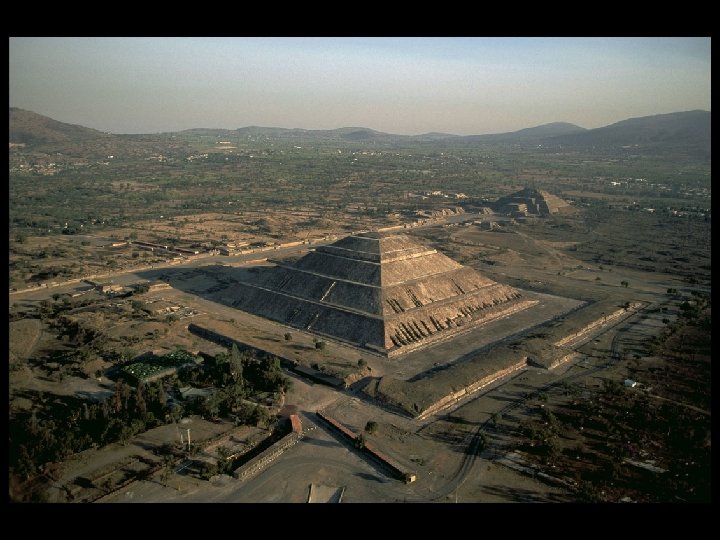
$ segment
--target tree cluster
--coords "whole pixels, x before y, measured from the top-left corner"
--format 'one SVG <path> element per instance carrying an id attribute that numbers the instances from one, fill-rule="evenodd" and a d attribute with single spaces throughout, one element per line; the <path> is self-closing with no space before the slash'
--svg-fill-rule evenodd
<path id="1" fill-rule="evenodd" d="M 47 398 L 41 397 L 42 410 L 16 414 L 10 421 L 9 462 L 11 471 L 28 478 L 41 471 L 45 464 L 58 462 L 73 454 L 94 446 L 100 446 L 119 441 L 124 443 L 137 434 L 172 419 L 172 414 L 167 405 L 167 393 L 162 381 L 133 388 L 121 380 L 117 382 L 112 396 L 100 403 L 92 403 L 71 398 L 56 398 L 52 404 L 46 403 Z"/>

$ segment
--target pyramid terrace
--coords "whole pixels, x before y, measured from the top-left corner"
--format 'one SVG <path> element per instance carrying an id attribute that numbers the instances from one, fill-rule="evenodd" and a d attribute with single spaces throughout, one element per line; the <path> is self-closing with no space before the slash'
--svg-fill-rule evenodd
<path id="1" fill-rule="evenodd" d="M 504 318 L 536 304 L 536 300 L 527 299 L 515 288 L 498 283 L 406 235 L 371 232 L 346 237 L 330 245 L 321 247 L 292 263 L 279 261 L 253 282 L 246 281 L 237 285 L 235 307 L 290 326 L 336 340 L 389 357 L 398 356 L 446 340 L 498 318 Z"/>

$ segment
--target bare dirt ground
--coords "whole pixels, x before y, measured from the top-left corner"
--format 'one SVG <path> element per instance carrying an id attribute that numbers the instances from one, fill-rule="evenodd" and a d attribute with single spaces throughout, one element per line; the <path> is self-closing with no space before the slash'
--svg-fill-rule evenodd
<path id="1" fill-rule="evenodd" d="M 121 464 L 130 460 L 143 460 L 156 464 L 162 463 L 162 459 L 156 452 L 165 444 L 178 444 L 181 436 L 186 443 L 189 429 L 192 440 L 198 443 L 215 438 L 228 431 L 232 432 L 232 444 L 239 445 L 267 435 L 265 430 L 247 426 L 236 428 L 231 424 L 224 422 L 210 422 L 197 417 L 183 418 L 180 422 L 157 427 L 137 436 L 125 445 L 118 443 L 109 445 L 99 450 L 89 450 L 76 455 L 63 464 L 61 472 L 55 472 L 56 479 L 48 495 L 49 502 L 79 502 L 78 499 L 102 495 L 100 490 L 80 490 L 77 486 L 82 484 L 82 478 L 93 478 L 100 474 L 113 469 L 113 464 Z M 213 460 L 218 459 L 214 450 L 220 444 L 230 444 L 227 437 L 210 445 L 195 458 L 201 460 Z M 142 483 L 174 491 L 171 483 L 163 483 L 158 475 Z M 102 502 L 110 502 L 127 497 L 126 492 L 122 490 L 109 496 L 102 497 Z M 189 463 L 183 462 L 175 468 L 178 477 L 193 481 L 183 470 Z M 175 485 L 184 483 L 176 478 Z"/>
<path id="2" fill-rule="evenodd" d="M 35 319 L 24 319 L 10 322 L 10 333 L 14 336 L 9 345 L 10 362 L 12 363 L 15 359 L 23 360 L 28 358 L 31 354 L 42 334 L 42 326 L 41 322 Z"/>

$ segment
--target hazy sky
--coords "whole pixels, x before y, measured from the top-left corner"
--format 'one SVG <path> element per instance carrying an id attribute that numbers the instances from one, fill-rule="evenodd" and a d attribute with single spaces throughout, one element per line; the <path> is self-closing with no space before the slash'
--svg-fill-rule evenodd
<path id="1" fill-rule="evenodd" d="M 9 106 L 30 110 L 67 122 L 116 133 L 149 133 L 201 127 L 233 129 L 251 125 L 315 129 L 360 126 L 398 134 L 416 134 L 434 131 L 461 134 L 479 134 L 505 132 L 556 121 L 571 122 L 587 128 L 600 127 L 626 118 L 697 109 L 711 110 L 711 39 L 707 38 L 271 38 L 9 38 Z"/>

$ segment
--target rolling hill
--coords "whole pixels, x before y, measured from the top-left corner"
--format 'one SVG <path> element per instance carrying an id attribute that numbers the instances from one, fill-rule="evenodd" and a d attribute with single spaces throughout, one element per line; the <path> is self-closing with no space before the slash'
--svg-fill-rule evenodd
<path id="1" fill-rule="evenodd" d="M 56 161 L 52 156 L 61 155 L 66 158 L 87 159 L 101 159 L 111 155 L 146 157 L 155 153 L 185 155 L 190 150 L 186 143 L 172 138 L 172 134 L 120 135 L 107 133 L 82 126 L 61 122 L 31 111 L 10 107 L 9 112 L 9 141 L 11 145 L 11 161 L 20 154 L 32 154 L 36 160 L 45 157 L 49 160 Z"/>
<path id="2" fill-rule="evenodd" d="M 501 142 L 520 143 L 539 142 L 555 136 L 582 133 L 586 131 L 585 128 L 569 123 L 561 122 L 555 122 L 534 127 L 522 129 L 517 131 L 497 134 L 477 135 L 464 136 L 459 138 L 458 141 L 465 142 L 479 142 L 486 143 Z"/>
<path id="3" fill-rule="evenodd" d="M 655 152 L 667 150 L 681 151 L 709 158 L 711 143 L 711 112 L 699 110 L 689 111 L 627 119 L 604 127 L 588 130 L 584 132 L 561 135 L 552 138 L 547 142 L 567 147 L 582 148 L 609 149 L 636 148 L 645 152 L 650 151 Z"/>
<path id="4" fill-rule="evenodd" d="M 9 142 L 13 143 L 30 145 L 39 144 L 74 142 L 92 139 L 112 139 L 113 135 L 108 134 L 78 125 L 63 123 L 33 112 L 11 107 L 9 111 Z"/>
<path id="5" fill-rule="evenodd" d="M 711 115 L 709 111 L 696 110 L 628 119 L 601 128 L 587 129 L 565 122 L 551 123 L 507 133 L 461 136 L 442 133 L 429 133 L 421 135 L 396 135 L 361 127 L 348 127 L 326 130 L 250 126 L 237 129 L 216 129 L 198 128 L 182 131 L 178 135 L 200 135 L 222 137 L 261 137 L 310 141 L 338 141 L 392 145 L 413 143 L 434 144 L 453 146 L 488 144 L 540 145 L 555 148 L 595 151 L 631 151 L 644 154 L 663 155 L 670 153 L 709 160 L 710 156 L 710 133 Z M 45 151 L 51 151 L 57 146 L 74 147 L 77 152 L 93 149 L 99 154 L 130 146 L 133 153 L 146 150 L 160 151 L 164 145 L 176 146 L 176 151 L 185 145 L 178 140 L 171 143 L 173 133 L 149 135 L 112 135 L 81 126 L 60 122 L 33 112 L 10 107 L 9 142 L 20 143 Z"/>

